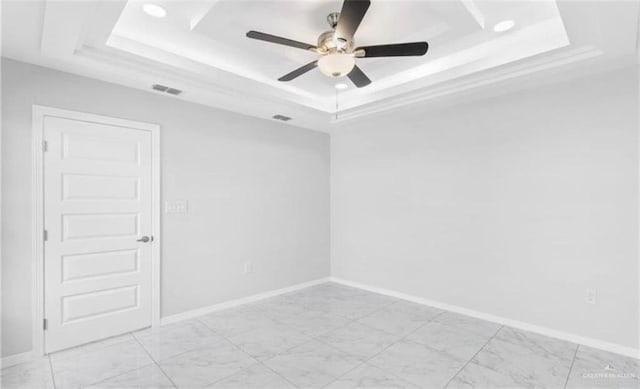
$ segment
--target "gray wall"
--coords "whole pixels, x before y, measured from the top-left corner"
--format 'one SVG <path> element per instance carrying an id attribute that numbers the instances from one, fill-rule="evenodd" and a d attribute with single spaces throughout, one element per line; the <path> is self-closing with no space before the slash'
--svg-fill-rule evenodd
<path id="1" fill-rule="evenodd" d="M 631 347 L 638 347 L 638 108 L 636 68 L 506 95 L 436 110 L 398 114 L 370 119 L 331 134 L 332 275 L 358 282 Z M 586 288 L 597 288 L 597 305 L 584 303 Z"/>
<path id="2" fill-rule="evenodd" d="M 162 137 L 162 200 L 189 200 L 189 214 L 163 214 L 162 259 L 162 315 L 166 316 L 217 303 L 328 276 L 329 270 L 329 135 L 235 114 L 166 97 L 9 60 L 2 60 L 2 216 L 2 346 L 3 356 L 29 351 L 31 347 L 32 275 L 31 242 L 32 237 L 31 180 L 31 106 L 36 104 L 160 124 Z M 247 275 L 243 274 L 244 261 L 253 261 L 253 272 Z"/>

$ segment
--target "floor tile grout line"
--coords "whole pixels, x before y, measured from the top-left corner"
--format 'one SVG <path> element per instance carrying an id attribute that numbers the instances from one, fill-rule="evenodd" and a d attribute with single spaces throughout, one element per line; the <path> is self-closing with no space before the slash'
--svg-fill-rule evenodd
<path id="1" fill-rule="evenodd" d="M 307 338 L 305 341 L 292 346 L 282 350 L 272 355 L 265 359 L 266 360 L 273 358 L 293 349 L 306 344 L 314 340 L 314 339 L 304 334 L 297 332 L 299 334 Z M 263 362 L 258 359 L 245 350 L 239 345 L 234 342 L 229 338 L 225 335 L 222 334 L 207 326 L 209 329 L 215 333 L 234 346 L 258 361 L 259 362 Z M 203 323 L 205 326 L 207 325 Z"/>
<path id="2" fill-rule="evenodd" d="M 338 315 L 349 320 L 349 322 L 343 326 L 334 329 L 318 335 L 314 339 L 338 351 L 354 356 L 317 338 L 331 332 L 348 326 L 354 323 L 357 323 L 369 328 L 381 331 L 391 335 L 395 335 L 383 330 L 377 329 L 359 321 L 364 318 L 370 316 L 391 306 L 404 300 L 391 297 L 393 300 L 371 311 L 364 315 L 354 318 L 350 318 L 337 314 Z M 411 334 L 430 322 L 438 316 L 442 315 L 446 311 L 440 310 L 440 312 L 432 317 L 426 322 L 418 327 L 414 330 L 396 340 L 391 344 L 370 357 L 365 359 L 355 366 L 328 383 L 324 387 L 330 385 L 359 367 L 363 365 L 376 356 L 395 344 L 403 340 Z M 382 370 L 397 377 L 396 375 L 383 369 Z M 366 294 L 377 295 L 379 294 L 370 292 Z M 397 378 L 407 381 L 400 377 Z"/>
<path id="3" fill-rule="evenodd" d="M 317 341 L 322 343 L 342 353 L 345 353 L 344 351 L 323 342 L 316 338 L 328 333 L 345 327 L 356 322 L 361 319 L 384 309 L 402 300 L 393 298 L 397 301 L 392 301 L 362 316 L 355 318 L 349 318 L 336 313 L 336 315 L 348 321 L 345 324 L 322 333 L 315 336 L 310 336 L 306 334 L 302 333 L 301 334 L 309 338 L 309 340 L 281 351 L 277 353 L 263 361 L 253 357 L 244 350 L 238 345 L 235 344 L 231 339 L 210 327 L 204 322 L 198 319 L 199 317 L 193 318 L 203 324 L 212 331 L 226 340 L 250 356 L 255 359 L 261 364 L 281 377 L 296 387 L 298 386 L 280 374 L 276 371 L 270 368 L 265 362 L 295 348 L 302 346 L 309 343 L 313 341 Z M 288 327 L 291 325 L 280 320 L 276 319 L 262 311 L 265 316 L 271 320 L 275 321 L 275 322 Z M 308 312 L 317 312 L 325 314 L 330 314 L 330 313 L 321 311 L 313 310 L 302 306 L 302 310 Z M 352 369 L 336 378 L 341 377 L 364 363 L 363 361 Z M 429 319 L 429 321 L 445 312 L 443 311 L 433 317 Z M 328 385 L 335 381 L 335 379 L 327 384 Z M 210 385 L 214 384 L 220 381 L 220 380 L 210 384 Z M 368 326 L 366 327 L 373 328 Z M 396 342 L 402 339 L 397 340 Z M 295 331 L 299 333 L 301 332 Z M 422 326 L 418 327 L 421 328 Z"/>
<path id="4" fill-rule="evenodd" d="M 135 337 L 133 337 L 133 333 L 127 332 L 127 333 L 120 335 L 123 336 L 127 334 L 131 335 L 134 339 L 116 343 L 117 344 L 111 344 L 100 348 L 100 349 L 88 351 L 84 352 L 86 353 L 99 351 L 101 349 L 102 349 L 119 345 L 122 343 L 134 341 L 141 346 L 143 350 L 150 358 L 152 362 L 146 365 L 130 369 L 94 382 L 86 384 L 81 387 L 89 387 L 123 375 L 127 374 L 142 368 L 152 365 L 155 361 L 149 354 L 145 348 L 139 343 Z M 52 363 L 51 359 L 50 354 L 48 355 L 50 363 Z M 53 373 L 53 369 L 51 364 L 52 375 Z M 77 347 L 82 347 L 81 345 Z"/>
<path id="5" fill-rule="evenodd" d="M 257 358 L 253 356 L 236 344 L 230 339 L 224 335 L 217 332 L 205 323 L 197 319 L 196 319 L 212 331 L 223 338 L 233 346 L 242 352 L 246 354 L 256 362 L 256 364 L 246 368 L 241 369 L 231 375 L 224 377 L 209 384 L 207 386 L 213 385 L 225 379 L 233 376 L 253 366 L 261 365 L 274 373 L 297 388 L 299 387 L 281 374 L 274 370 Z M 310 340 L 300 344 L 301 345 L 310 342 Z M 278 355 L 277 353 L 274 357 Z M 298 346 L 294 346 L 293 348 Z M 271 357 L 267 359 L 271 359 Z"/>
<path id="6" fill-rule="evenodd" d="M 404 340 L 411 335 L 417 331 L 430 323 L 437 317 L 445 313 L 445 311 L 442 311 L 429 319 L 424 323 L 419 326 L 413 330 L 402 336 L 383 349 L 369 357 L 365 359 L 359 364 L 336 378 L 322 388 L 325 388 L 343 377 L 347 375 L 361 366 L 365 365 L 369 366 L 368 362 L 382 353 L 394 345 Z M 403 378 L 398 376 L 394 373 L 379 367 L 374 365 L 374 367 L 394 376 L 403 381 L 410 382 Z M 414 384 L 411 382 L 412 385 L 416 385 Z"/>
<path id="7" fill-rule="evenodd" d="M 51 375 L 52 382 L 54 389 L 57 389 L 54 372 L 51 359 L 49 354 L 48 353 L 46 357 L 47 357 Z M 1 386 L 1 381 L 0 383 L 0 388 Z"/>
<path id="8" fill-rule="evenodd" d="M 211 346 L 223 341 L 226 339 L 216 341 L 209 343 L 205 343 L 204 345 L 200 345 L 188 350 L 182 351 L 173 355 L 168 356 L 168 357 L 161 360 L 157 360 L 158 364 L 166 360 L 175 358 L 184 354 L 198 350 L 201 350 L 208 346 Z M 209 327 L 205 324 L 196 318 L 193 318 L 188 321 L 197 321 L 201 324 L 206 326 L 209 330 L 214 332 L 217 335 L 224 338 L 223 336 L 214 331 Z M 148 350 L 141 343 L 139 339 L 136 337 L 136 341 L 141 344 L 144 349 L 149 354 Z M 152 356 L 151 359 L 156 361 Z M 175 322 L 171 325 L 176 324 Z"/>
<path id="9" fill-rule="evenodd" d="M 398 302 L 399 301 L 392 301 L 364 315 L 354 318 L 350 318 L 336 313 L 335 315 L 347 320 L 346 324 L 334 328 L 325 332 L 316 335 L 310 338 L 310 340 L 306 342 L 293 347 L 279 353 L 268 359 L 273 358 L 283 353 L 292 349 L 309 343 L 312 341 L 317 341 L 339 352 L 354 356 L 338 348 L 319 339 L 319 337 L 346 327 L 354 323 L 359 323 L 357 321 L 374 313 L 384 309 L 389 306 Z M 346 374 L 357 368 L 366 362 L 366 360 L 361 362 L 354 367 L 328 383 L 325 386 L 329 385 Z M 326 314 L 330 314 L 332 313 L 309 309 L 302 307 L 308 312 L 318 312 Z M 265 361 L 261 361 L 261 363 L 271 370 L 274 370 L 265 364 L 266 360 Z M 276 319 L 271 319 L 277 321 L 285 325 L 289 326 L 289 324 L 281 322 Z M 366 327 L 373 328 L 368 326 Z"/>
<path id="10" fill-rule="evenodd" d="M 291 381 L 286 377 L 281 374 L 266 364 L 265 365 L 264 361 L 259 361 L 260 365 L 264 366 L 266 368 L 283 379 L 287 382 L 289 382 L 292 386 L 296 388 L 300 388 L 298 385 Z"/>
<path id="11" fill-rule="evenodd" d="M 446 388 L 473 360 L 497 335 L 505 326 L 501 325 L 496 331 L 479 350 L 471 356 L 461 368 L 447 381 L 443 387 L 444 388 Z"/>
<path id="12" fill-rule="evenodd" d="M 96 348 L 84 351 L 83 353 L 95 352 L 127 342 L 133 339 L 126 339 L 126 335 L 132 336 L 132 332 L 126 332 L 119 335 L 111 336 L 107 338 L 79 345 L 69 348 L 53 352 L 54 353 L 47 354 L 51 360 L 51 356 L 55 356 L 66 353 L 72 350 L 81 349 L 93 345 L 99 344 L 106 341 L 110 339 L 118 339 L 123 338 L 119 341 L 114 343 L 103 344 Z M 58 357 L 55 359 L 65 359 L 77 357 L 78 356 L 71 355 L 66 357 L 64 356 Z"/>
<path id="13" fill-rule="evenodd" d="M 566 389 L 567 386 L 570 379 L 570 378 L 572 371 L 580 345 L 576 345 L 576 347 L 571 364 L 563 388 Z"/>
<path id="14" fill-rule="evenodd" d="M 442 310 L 440 312 L 432 317 L 424 323 L 400 338 L 390 345 L 374 355 L 364 362 L 368 364 L 370 360 L 379 355 L 394 345 L 402 341 L 406 341 L 413 342 L 413 341 L 406 339 L 410 336 L 431 323 L 434 323 L 436 318 L 446 313 L 446 311 Z M 392 375 L 400 380 L 408 382 L 415 386 L 420 386 L 404 378 L 399 376 L 393 372 L 390 371 L 385 368 L 379 366 L 373 365 L 375 367 L 387 373 Z M 440 352 L 440 351 L 432 349 L 428 347 L 431 350 L 435 351 Z M 417 343 L 424 347 L 426 347 L 425 345 Z"/>
<path id="15" fill-rule="evenodd" d="M 138 343 L 153 362 L 160 370 L 162 373 L 169 381 L 174 387 L 174 388 L 178 388 L 178 387 L 173 380 L 164 370 L 160 365 L 159 363 L 151 354 L 142 343 L 135 335 L 134 333 L 131 333 L 131 335 L 137 343 Z"/>

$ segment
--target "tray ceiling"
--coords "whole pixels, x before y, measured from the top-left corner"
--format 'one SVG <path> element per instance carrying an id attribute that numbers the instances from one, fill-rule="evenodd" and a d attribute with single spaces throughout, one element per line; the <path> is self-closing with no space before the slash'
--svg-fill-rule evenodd
<path id="1" fill-rule="evenodd" d="M 3 36 L 4 55 L 135 87 L 147 89 L 157 83 L 185 90 L 180 98 L 262 117 L 279 113 L 294 117 L 291 124 L 327 131 L 334 124 L 427 99 L 431 96 L 464 89 L 460 81 L 475 77 L 476 83 L 500 78 L 502 73 L 517 71 L 525 73 L 603 55 L 605 47 L 623 48 L 607 44 L 600 19 L 603 10 L 591 2 L 561 6 L 553 0 L 492 1 L 474 0 L 426 1 L 373 1 L 355 37 L 357 45 L 367 45 L 427 40 L 431 47 L 424 57 L 361 58 L 356 61 L 374 83 L 358 90 L 346 79 L 331 79 L 314 70 L 290 82 L 278 82 L 279 77 L 317 58 L 314 52 L 247 39 L 245 32 L 256 30 L 314 44 L 321 33 L 330 29 L 326 21 L 327 14 L 341 10 L 341 2 L 332 0 L 274 1 L 202 0 L 204 1 L 131 1 L 47 1 L 4 4 L 3 25 L 26 33 L 20 38 Z M 42 13 L 38 48 L 29 48 L 29 37 L 36 35 L 37 22 L 18 24 L 16 20 L 36 15 Z M 153 17 L 144 11 L 144 4 L 155 4 L 167 11 L 164 18 Z M 504 21 L 514 21 L 514 28 L 504 32 L 495 32 L 495 25 Z M 625 6 L 627 12 L 633 10 L 637 19 L 637 4 Z M 335 83 L 347 83 L 347 89 L 338 91 Z M 615 12 L 623 12 L 625 7 L 622 2 Z"/>

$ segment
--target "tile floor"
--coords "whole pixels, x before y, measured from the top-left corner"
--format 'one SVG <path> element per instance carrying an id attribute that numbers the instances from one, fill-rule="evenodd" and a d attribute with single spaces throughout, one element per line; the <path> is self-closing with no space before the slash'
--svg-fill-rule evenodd
<path id="1" fill-rule="evenodd" d="M 335 284 L 327 283 L 253 304 L 227 310 L 152 330 L 148 329 L 54 354 L 40 360 L 2 369 L 2 388 L 245 388 L 581 388 L 640 388 L 640 364 L 635 360 L 440 310 Z"/>

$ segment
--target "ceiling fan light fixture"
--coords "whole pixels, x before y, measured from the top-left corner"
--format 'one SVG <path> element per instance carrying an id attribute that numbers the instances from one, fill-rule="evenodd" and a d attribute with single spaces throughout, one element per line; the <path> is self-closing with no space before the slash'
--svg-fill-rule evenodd
<path id="1" fill-rule="evenodd" d="M 515 25 L 515 22 L 512 20 L 502 20 L 494 25 L 493 29 L 495 32 L 499 32 L 499 33 L 508 31 L 512 29 Z"/>
<path id="2" fill-rule="evenodd" d="M 333 78 L 339 78 L 348 75 L 355 66 L 355 60 L 352 55 L 341 53 L 330 53 L 325 55 L 318 60 L 318 66 L 321 72 L 326 75 Z"/>
<path id="3" fill-rule="evenodd" d="M 147 3 L 143 5 L 143 11 L 150 16 L 157 18 L 164 18 L 167 14 L 166 10 L 162 7 L 156 4 L 151 3 Z"/>

